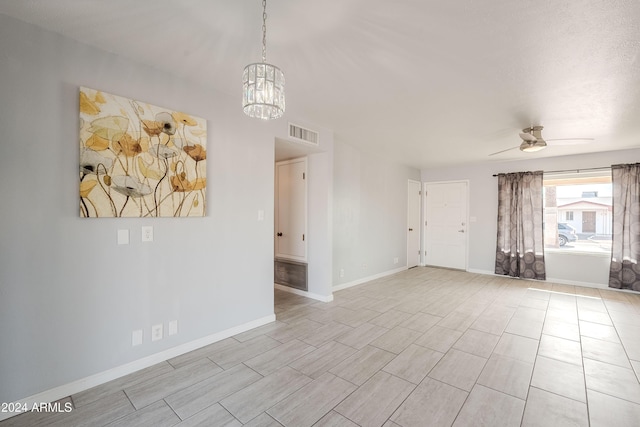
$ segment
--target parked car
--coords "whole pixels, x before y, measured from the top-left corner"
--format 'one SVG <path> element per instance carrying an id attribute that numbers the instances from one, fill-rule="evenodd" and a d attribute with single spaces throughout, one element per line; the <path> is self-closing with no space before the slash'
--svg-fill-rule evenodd
<path id="1" fill-rule="evenodd" d="M 566 245 L 567 242 L 573 242 L 578 239 L 575 228 L 568 224 L 564 223 L 558 223 L 558 237 L 559 245 L 562 246 Z"/>

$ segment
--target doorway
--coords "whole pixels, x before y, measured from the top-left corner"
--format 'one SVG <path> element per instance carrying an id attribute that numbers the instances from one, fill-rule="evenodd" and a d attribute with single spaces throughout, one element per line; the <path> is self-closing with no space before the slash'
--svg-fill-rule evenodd
<path id="1" fill-rule="evenodd" d="M 582 211 L 582 233 L 596 233 L 596 211 Z"/>
<path id="2" fill-rule="evenodd" d="M 316 138 L 316 145 L 297 140 L 290 132 L 288 139 L 275 137 L 273 209 L 274 214 L 273 221 L 274 287 L 278 289 L 326 302 L 332 301 L 332 263 L 331 240 L 332 234 L 330 217 L 331 193 L 333 186 L 333 164 L 332 137 Z M 297 169 L 301 164 L 285 167 L 286 162 L 295 163 L 303 161 L 306 166 L 290 173 L 293 182 L 304 187 L 305 194 L 298 206 L 304 205 L 304 217 L 298 220 L 305 225 L 295 230 L 288 230 L 286 234 L 290 237 L 290 242 L 285 241 L 285 224 L 278 211 L 283 201 L 278 199 L 278 188 L 282 189 L 284 183 L 275 176 L 289 169 Z M 294 247 L 287 247 L 287 243 L 292 243 Z M 287 258 L 280 257 L 288 254 Z"/>
<path id="3" fill-rule="evenodd" d="M 468 217 L 467 207 L 468 203 L 468 181 L 457 181 L 454 182 L 425 183 L 425 265 L 465 270 L 467 267 Z"/>
<path id="4" fill-rule="evenodd" d="M 274 249 L 275 254 L 274 265 L 274 283 L 304 291 L 308 290 L 307 237 L 307 186 L 306 182 L 307 166 L 307 157 L 277 162 L 275 166 L 275 205 L 274 222 L 275 234 Z"/>
<path id="5" fill-rule="evenodd" d="M 307 165 L 307 157 L 276 162 L 275 205 L 276 210 L 275 215 L 275 258 L 282 258 L 302 262 L 307 262 L 307 187 L 306 183 Z"/>

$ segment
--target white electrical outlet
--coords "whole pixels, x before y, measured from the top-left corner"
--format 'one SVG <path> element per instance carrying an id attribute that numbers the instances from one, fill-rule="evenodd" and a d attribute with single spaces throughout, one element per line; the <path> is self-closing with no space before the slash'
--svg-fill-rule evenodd
<path id="1" fill-rule="evenodd" d="M 394 264 L 397 264 L 399 262 L 399 258 L 397 257 L 396 256 L 393 260 Z"/>
<path id="2" fill-rule="evenodd" d="M 151 341 L 155 341 L 159 340 L 163 338 L 163 324 L 156 324 L 158 325 L 153 325 L 151 329 Z"/>
<path id="3" fill-rule="evenodd" d="M 142 344 L 143 340 L 143 330 L 139 329 L 141 330 L 134 330 L 132 333 L 132 346 L 137 346 Z"/>
<path id="4" fill-rule="evenodd" d="M 340 269 L 339 272 L 339 277 L 342 278 L 344 277 L 344 269 Z"/>
<path id="5" fill-rule="evenodd" d="M 176 335 L 178 332 L 178 322 L 177 320 L 173 320 L 169 322 L 168 329 L 168 334 L 169 336 Z"/>
<path id="6" fill-rule="evenodd" d="M 142 226 L 142 236 L 141 238 L 142 242 L 152 242 L 153 240 L 153 227 L 151 226 Z"/>

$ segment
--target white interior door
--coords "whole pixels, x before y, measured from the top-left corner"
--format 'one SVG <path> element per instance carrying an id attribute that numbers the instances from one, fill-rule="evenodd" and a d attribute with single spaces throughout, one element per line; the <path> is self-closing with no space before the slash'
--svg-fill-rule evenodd
<path id="1" fill-rule="evenodd" d="M 407 232 L 407 267 L 410 268 L 419 265 L 420 259 L 420 209 L 421 187 L 421 183 L 417 181 L 408 180 L 408 209 Z"/>
<path id="2" fill-rule="evenodd" d="M 307 241 L 306 237 L 307 231 L 307 189 L 306 184 L 307 158 L 276 162 L 276 195 L 275 230 L 276 234 L 275 241 L 275 256 L 305 262 L 307 258 Z"/>
<path id="3" fill-rule="evenodd" d="M 425 265 L 436 266 L 466 270 L 467 264 L 467 202 L 468 198 L 467 191 L 467 182 L 448 182 L 444 183 L 425 183 L 426 198 L 425 227 Z"/>

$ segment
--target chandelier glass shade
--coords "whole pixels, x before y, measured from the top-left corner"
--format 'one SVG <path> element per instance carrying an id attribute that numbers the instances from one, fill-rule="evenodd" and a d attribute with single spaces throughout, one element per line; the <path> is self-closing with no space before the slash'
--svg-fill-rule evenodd
<path id="1" fill-rule="evenodd" d="M 276 66 L 266 63 L 266 0 L 263 0 L 262 51 L 262 62 L 249 64 L 244 68 L 243 75 L 243 110 L 249 117 L 258 118 L 265 120 L 276 119 L 282 116 L 285 110 L 285 80 L 282 71 Z"/>
<path id="2" fill-rule="evenodd" d="M 246 66 L 243 72 L 243 110 L 248 116 L 267 120 L 272 119 L 276 119 L 282 116 L 285 110 L 285 93 L 284 88 L 285 82 L 283 73 L 279 68 L 273 65 L 263 62 L 261 63 L 253 63 Z"/>

